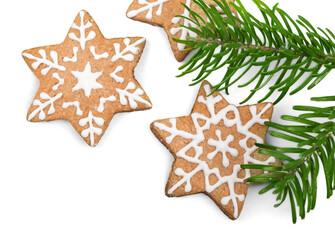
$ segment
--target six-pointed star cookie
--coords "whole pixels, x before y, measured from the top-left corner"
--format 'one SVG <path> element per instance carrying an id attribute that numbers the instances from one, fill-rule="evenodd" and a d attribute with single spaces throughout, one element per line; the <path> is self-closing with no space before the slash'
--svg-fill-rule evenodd
<path id="1" fill-rule="evenodd" d="M 240 165 L 249 163 L 260 164 L 274 163 L 275 159 L 260 154 L 254 143 L 264 143 L 267 127 L 263 124 L 272 117 L 273 105 L 270 103 L 261 103 L 256 105 L 236 107 L 230 104 L 217 92 L 209 96 L 211 92 L 211 85 L 205 81 L 201 87 L 191 114 L 188 116 L 158 120 L 151 124 L 151 129 L 156 136 L 169 150 L 175 158 L 166 188 L 166 195 L 172 197 L 200 193 L 206 193 L 229 218 L 235 219 L 240 215 L 248 188 L 248 184 L 243 181 L 250 176 L 250 171 L 241 169 Z"/>
<path id="2" fill-rule="evenodd" d="M 134 70 L 139 60 L 145 45 L 145 39 L 138 37 L 105 39 L 91 16 L 85 11 L 81 11 L 76 18 L 64 42 L 60 44 L 30 49 L 23 52 L 24 60 L 40 81 L 40 86 L 33 102 L 28 112 L 28 120 L 33 122 L 67 119 L 90 146 L 95 146 L 101 139 L 115 113 L 151 109 L 151 103 L 148 97 L 134 77 Z"/>
<path id="3" fill-rule="evenodd" d="M 192 10 L 198 13 L 203 19 L 207 19 L 207 17 L 203 12 L 198 5 L 197 5 L 191 0 L 134 0 L 128 9 L 127 14 L 128 17 L 135 20 L 148 23 L 153 25 L 157 25 L 163 27 L 167 33 L 170 44 L 174 54 L 177 61 L 183 61 L 190 51 L 185 51 L 185 45 L 177 42 L 173 41 L 173 37 L 174 38 L 185 40 L 188 36 L 193 37 L 197 36 L 194 32 L 180 26 L 181 25 L 188 27 L 196 27 L 191 21 L 175 16 L 179 15 L 187 17 L 190 17 L 189 11 L 180 3 L 184 4 Z M 217 6 L 217 4 L 212 0 L 204 0 L 205 3 L 209 5 L 210 4 Z M 235 9 L 231 8 L 233 12 L 237 15 Z M 236 0 L 226 0 L 228 2 L 232 2 Z"/>

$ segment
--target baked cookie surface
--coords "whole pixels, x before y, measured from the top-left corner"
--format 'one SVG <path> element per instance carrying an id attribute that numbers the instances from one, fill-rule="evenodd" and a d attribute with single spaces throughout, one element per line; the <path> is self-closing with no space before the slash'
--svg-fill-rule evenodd
<path id="1" fill-rule="evenodd" d="M 24 59 L 32 71 L 40 81 L 40 85 L 32 105 L 28 111 L 28 120 L 34 122 L 64 119 L 68 120 L 85 141 L 91 146 L 96 146 L 105 132 L 115 113 L 151 109 L 151 103 L 148 97 L 134 76 L 134 70 L 139 60 L 145 45 L 146 39 L 139 37 L 120 38 L 108 39 L 104 38 L 97 25 L 87 11 L 81 11 L 77 16 L 67 35 L 66 39 L 60 44 L 29 49 L 22 53 Z"/>
<path id="2" fill-rule="evenodd" d="M 190 17 L 189 11 L 181 4 L 183 4 L 200 15 L 204 19 L 208 19 L 205 15 L 198 5 L 197 5 L 191 0 L 133 0 L 127 11 L 127 17 L 131 18 L 131 19 L 163 27 L 168 36 L 168 37 L 172 50 L 177 61 L 183 61 L 189 53 L 189 51 L 185 51 L 185 44 L 175 42 L 173 38 L 185 40 L 189 37 L 196 37 L 197 35 L 192 31 L 180 26 L 181 25 L 188 27 L 196 27 L 196 25 L 190 21 L 180 17 L 175 17 L 179 15 L 186 17 Z M 218 5 L 212 0 L 203 0 L 206 4 Z M 225 0 L 228 2 L 232 2 L 235 0 Z M 236 13 L 234 9 L 231 10 Z"/>
<path id="3" fill-rule="evenodd" d="M 275 163 L 276 159 L 258 153 L 255 143 L 263 143 L 267 130 L 264 122 L 270 120 L 274 106 L 270 103 L 262 103 L 254 105 L 237 107 L 231 105 L 217 92 L 209 96 L 211 92 L 211 85 L 205 81 L 201 87 L 191 114 L 187 116 L 154 121 L 151 125 L 151 129 L 156 136 L 169 150 L 175 158 L 166 187 L 166 196 L 175 197 L 205 192 L 230 219 L 237 219 L 241 212 L 249 185 L 244 180 L 251 176 L 250 170 L 241 169 L 240 165 L 249 163 L 260 164 L 266 164 Z"/>

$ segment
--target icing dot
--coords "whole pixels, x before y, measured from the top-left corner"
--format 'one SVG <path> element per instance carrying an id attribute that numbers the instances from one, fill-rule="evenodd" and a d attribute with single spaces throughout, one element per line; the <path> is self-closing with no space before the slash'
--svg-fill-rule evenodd
<path id="1" fill-rule="evenodd" d="M 127 45 L 127 47 L 130 43 L 130 39 L 129 38 L 125 38 L 124 41 L 125 45 Z"/>
<path id="2" fill-rule="evenodd" d="M 178 176 L 184 176 L 185 174 L 184 170 L 180 168 L 178 168 L 175 170 L 175 174 Z"/>
<path id="3" fill-rule="evenodd" d="M 238 200 L 242 202 L 243 201 L 245 200 L 245 195 L 241 194 L 243 195 L 237 195 Z"/>
<path id="4" fill-rule="evenodd" d="M 185 187 L 185 192 L 189 192 L 193 189 L 192 188 L 190 181 L 188 181 Z"/>

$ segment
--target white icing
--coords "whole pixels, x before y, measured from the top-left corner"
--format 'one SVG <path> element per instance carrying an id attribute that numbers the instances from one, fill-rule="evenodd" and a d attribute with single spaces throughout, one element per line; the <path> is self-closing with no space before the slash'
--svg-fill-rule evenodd
<path id="1" fill-rule="evenodd" d="M 197 34 L 194 32 L 186 28 L 185 27 L 198 27 L 195 24 L 187 19 L 179 17 L 175 17 L 172 19 L 172 23 L 175 24 L 183 25 L 184 27 L 178 26 L 178 27 L 171 28 L 170 33 L 173 35 L 175 35 L 181 31 L 181 36 L 178 38 L 181 40 L 186 40 L 186 39 L 188 36 L 193 37 L 197 37 Z M 182 15 L 183 17 L 190 18 L 190 14 L 189 12 L 185 7 L 184 12 Z M 180 51 L 184 50 L 185 48 L 185 44 L 181 43 L 178 43 L 177 46 Z M 191 3 L 191 0 L 186 0 L 186 1 L 185 5 L 189 7 L 190 7 Z M 183 21 L 183 23 L 180 22 Z"/>
<path id="2" fill-rule="evenodd" d="M 53 79 L 54 77 L 57 81 L 58 79 L 58 84 L 55 85 L 51 88 L 55 91 L 58 90 L 59 86 L 64 84 L 64 79 L 60 78 L 59 74 L 57 73 L 53 73 Z"/>
<path id="3" fill-rule="evenodd" d="M 109 40 L 105 41 L 99 31 L 93 32 L 96 27 L 94 21 L 83 10 L 79 14 L 71 28 L 68 37 L 66 45 L 68 49 L 65 54 L 58 50 L 61 45 L 53 46 L 57 51 L 51 51 L 47 48 L 41 49 L 33 55 L 29 53 L 23 53 L 25 60 L 31 62 L 31 67 L 34 72 L 40 74 L 47 75 L 43 81 L 48 81 L 48 89 L 37 96 L 33 103 L 27 120 L 43 120 L 60 109 L 68 115 L 66 117 L 71 123 L 79 121 L 79 125 L 83 127 L 80 131 L 82 137 L 86 139 L 92 147 L 95 145 L 95 136 L 103 134 L 101 126 L 110 118 L 110 112 L 101 115 L 102 118 L 92 115 L 103 113 L 106 109 L 114 111 L 109 107 L 116 104 L 118 106 L 129 104 L 134 109 L 141 102 L 151 105 L 141 97 L 144 92 L 142 89 L 135 89 L 135 84 L 122 77 L 125 70 L 121 63 L 112 63 L 119 59 L 130 61 L 134 60 L 134 55 L 140 53 L 140 49 L 138 45 L 144 42 L 144 38 L 140 38 L 132 43 L 129 38 L 117 40 L 120 44 L 114 44 L 115 50 Z M 98 60 L 110 62 L 108 71 L 103 75 L 105 70 L 98 64 Z M 115 85 L 112 90 L 104 88 L 105 83 Z M 85 97 L 93 97 L 92 95 L 97 96 L 98 100 L 93 102 Z M 65 78 L 63 71 L 67 71 L 73 75 Z M 117 85 L 128 88 L 122 89 L 118 89 L 119 93 L 115 92 Z M 96 34 L 100 34 L 98 44 L 91 45 L 97 41 Z M 74 91 L 80 91 L 81 94 L 73 95 Z M 130 106 L 126 106 L 124 110 L 129 111 Z M 82 58 L 89 55 L 90 60 Z M 114 61 L 112 62 L 112 57 L 115 53 Z M 112 91 L 115 96 L 110 96 Z M 57 104 L 54 106 L 55 100 Z M 100 96 L 107 96 L 106 98 Z"/>
<path id="4" fill-rule="evenodd" d="M 198 164 L 196 168 L 190 172 L 186 173 L 183 169 L 176 169 L 175 174 L 183 178 L 179 181 L 168 190 L 168 193 L 171 194 L 186 182 L 185 192 L 189 192 L 192 190 L 191 179 L 195 174 L 202 171 L 205 177 L 206 192 L 210 193 L 223 184 L 227 182 L 229 189 L 229 196 L 222 198 L 221 203 L 226 206 L 231 200 L 234 207 L 234 217 L 237 218 L 239 210 L 237 200 L 244 201 L 245 195 L 235 193 L 235 183 L 243 183 L 244 179 L 250 177 L 250 170 L 245 170 L 246 173 L 244 178 L 239 178 L 238 174 L 241 170 L 240 165 L 234 165 L 232 174 L 227 176 L 221 176 L 219 168 L 214 168 L 210 169 L 207 163 L 199 158 L 203 153 L 203 147 L 199 145 L 205 140 L 204 132 L 210 129 L 210 125 L 216 125 L 222 120 L 226 127 L 236 126 L 237 131 L 246 137 L 239 141 L 239 145 L 245 150 L 244 157 L 244 164 L 250 163 L 259 164 L 267 164 L 275 162 L 275 159 L 271 157 L 264 162 L 255 159 L 251 156 L 258 148 L 254 145 L 250 148 L 247 147 L 247 141 L 252 138 L 258 143 L 263 143 L 263 139 L 248 130 L 255 124 L 262 124 L 270 119 L 261 119 L 262 115 L 271 107 L 271 104 L 266 105 L 257 115 L 256 110 L 258 109 L 254 106 L 249 107 L 252 117 L 247 123 L 243 125 L 240 119 L 240 115 L 237 107 L 230 105 L 215 113 L 215 104 L 223 100 L 222 96 L 211 96 L 206 97 L 200 96 L 198 102 L 205 104 L 211 117 L 207 117 L 201 113 L 195 112 L 191 115 L 196 132 L 195 134 L 184 131 L 177 128 L 176 119 L 170 119 L 171 127 L 161 123 L 155 123 L 154 126 L 171 134 L 165 141 L 169 144 L 178 136 L 192 141 L 177 152 L 176 156 L 182 158 L 191 163 Z M 208 144 L 217 148 L 214 152 L 209 154 L 210 160 L 220 151 L 226 158 L 222 163 L 224 167 L 229 167 L 229 160 L 224 153 L 228 152 L 233 156 L 237 156 L 237 150 L 228 146 L 229 142 L 233 141 L 232 136 L 226 138 L 226 140 L 222 140 L 221 136 L 221 132 L 217 131 L 216 134 L 219 140 L 209 139 Z M 215 175 L 218 180 L 215 184 L 211 185 L 209 181 L 210 175 Z M 211 93 L 209 85 L 205 85 L 204 88 L 207 96 Z M 190 156 L 186 154 L 190 149 L 194 149 L 196 155 Z M 234 119 L 226 118 L 229 112 L 234 112 Z M 197 120 L 202 120 L 206 123 L 201 126 Z"/>
<path id="5" fill-rule="evenodd" d="M 48 60 L 46 55 L 46 51 L 43 49 L 41 49 L 38 51 L 41 57 L 36 57 L 28 53 L 24 53 L 22 54 L 23 56 L 29 58 L 27 59 L 35 60 L 35 62 L 31 65 L 34 70 L 35 70 L 42 64 L 46 65 L 47 67 L 41 70 L 41 74 L 44 75 L 45 75 L 53 68 L 60 71 L 65 71 L 66 69 L 65 67 L 58 64 L 58 53 L 55 51 L 51 51 L 50 54 L 52 61 Z"/>
<path id="6" fill-rule="evenodd" d="M 121 77 L 117 76 L 117 73 L 122 71 L 123 70 L 123 66 L 117 66 L 116 68 L 110 75 L 115 81 L 119 83 L 123 83 L 124 79 L 125 78 Z"/>
<path id="7" fill-rule="evenodd" d="M 77 57 L 78 49 L 79 51 L 78 47 L 73 47 L 73 56 L 72 58 L 66 57 L 63 58 L 63 61 L 66 62 L 77 62 L 78 58 Z"/>
<path id="8" fill-rule="evenodd" d="M 75 101 L 73 102 L 64 102 L 62 106 L 62 108 L 66 109 L 67 108 L 72 106 L 76 108 L 76 115 L 81 116 L 83 115 L 83 111 L 80 108 L 80 103 L 79 101 Z"/>
<path id="9" fill-rule="evenodd" d="M 100 98 L 100 102 L 98 107 L 97 110 L 97 111 L 101 113 L 103 112 L 105 108 L 104 109 L 104 104 L 108 101 L 112 102 L 115 101 L 116 101 L 116 97 L 114 96 L 110 96 L 107 98 Z"/>
<path id="10" fill-rule="evenodd" d="M 92 72 L 90 63 L 88 62 L 85 67 L 84 71 L 83 72 L 75 71 L 71 71 L 72 75 L 73 75 L 77 78 L 78 82 L 76 86 L 72 89 L 73 91 L 80 90 L 80 89 L 84 90 L 86 97 L 90 97 L 92 89 L 100 89 L 104 87 L 99 83 L 95 81 L 102 75 L 102 72 L 98 72 L 94 73 Z"/>
<path id="11" fill-rule="evenodd" d="M 115 51 L 115 55 L 111 58 L 112 62 L 114 62 L 120 59 L 122 59 L 126 61 L 133 61 L 134 59 L 134 54 L 138 54 L 140 50 L 137 46 L 145 41 L 145 38 L 143 38 L 139 40 L 132 44 L 130 44 L 130 40 L 129 38 L 125 38 L 123 41 L 126 47 L 121 51 L 120 52 L 120 47 L 121 47 L 119 43 L 115 43 L 113 44 Z"/>
<path id="12" fill-rule="evenodd" d="M 232 201 L 234 208 L 234 217 L 237 218 L 238 216 L 238 206 L 237 199 L 241 202 L 245 200 L 245 195 L 243 194 L 237 194 L 236 195 L 234 185 L 235 187 L 235 183 L 242 183 L 245 181 L 237 176 L 240 171 L 241 170 L 240 165 L 234 165 L 232 175 L 226 179 L 225 180 L 228 184 L 230 194 L 227 196 L 222 198 L 221 200 L 221 204 L 224 205 L 228 205 L 230 200 L 231 201 Z"/>
<path id="13" fill-rule="evenodd" d="M 152 19 L 153 8 L 157 6 L 158 6 L 156 13 L 157 16 L 161 16 L 162 12 L 163 5 L 164 3 L 170 1 L 168 0 L 158 0 L 155 2 L 148 2 L 145 0 L 138 0 L 138 3 L 145 6 L 142 7 L 138 9 L 130 11 L 126 15 L 130 18 L 134 17 L 140 13 L 147 11 L 146 18 L 148 19 Z"/>
<path id="14" fill-rule="evenodd" d="M 95 136 L 93 135 L 101 135 L 102 133 L 102 129 L 97 127 L 94 127 L 94 123 L 99 126 L 102 126 L 104 123 L 104 119 L 102 118 L 96 117 L 92 114 L 91 110 L 88 115 L 88 117 L 84 118 L 79 121 L 79 125 L 82 127 L 85 127 L 88 123 L 88 128 L 87 128 L 81 132 L 82 137 L 85 138 L 89 136 L 90 138 L 91 145 L 92 147 L 95 146 L 95 139 L 94 141 Z"/>
<path id="15" fill-rule="evenodd" d="M 225 140 L 222 140 L 221 135 L 221 131 L 219 130 L 218 129 L 215 133 L 219 140 L 210 139 L 208 140 L 208 144 L 215 147 L 216 148 L 215 151 L 212 152 L 207 155 L 207 157 L 210 161 L 211 160 L 215 157 L 218 152 L 221 152 L 223 157 L 222 161 L 222 165 L 225 167 L 228 167 L 229 165 L 229 160 L 226 155 L 227 152 L 231 154 L 233 157 L 237 157 L 238 156 L 238 152 L 237 149 L 233 148 L 230 147 L 229 144 L 230 143 L 234 140 L 234 136 L 230 135 L 229 134 Z"/>
<path id="16" fill-rule="evenodd" d="M 79 32 L 79 37 L 74 33 L 73 32 L 69 33 L 69 38 L 78 42 L 79 42 L 80 45 L 82 50 L 85 50 L 86 45 L 86 41 L 87 42 L 95 38 L 96 35 L 94 31 L 90 31 L 86 37 L 86 29 L 87 29 L 93 26 L 93 25 L 89 20 L 85 25 L 84 22 L 84 18 L 85 14 L 82 10 L 79 15 L 80 15 L 80 24 L 79 26 L 74 23 L 72 26 L 72 28 L 78 30 Z"/>
<path id="17" fill-rule="evenodd" d="M 39 100 L 35 99 L 33 103 L 34 106 L 38 106 L 28 117 L 29 122 L 32 119 L 39 113 L 39 118 L 40 120 L 44 120 L 46 118 L 46 114 L 44 113 L 44 109 L 49 106 L 50 106 L 48 111 L 47 114 L 50 115 L 55 113 L 54 102 L 61 98 L 62 97 L 62 93 L 58 93 L 55 97 L 50 97 L 47 93 L 43 92 L 40 94 L 40 98 L 43 100 L 48 100 L 43 103 Z"/>
<path id="18" fill-rule="evenodd" d="M 129 92 L 129 90 L 134 90 L 136 87 L 134 83 L 130 82 L 125 89 L 120 89 L 116 88 L 116 90 L 119 94 L 120 98 L 120 103 L 123 105 L 127 105 L 129 100 L 129 104 L 132 109 L 134 109 L 138 107 L 138 106 L 137 102 L 141 102 L 150 107 L 151 107 L 151 104 L 147 101 L 145 100 L 140 96 L 144 94 L 144 92 L 143 90 L 139 88 L 137 89 L 133 92 Z M 128 96 L 128 102 L 127 100 L 126 96 L 127 98 Z"/>
<path id="19" fill-rule="evenodd" d="M 95 60 L 105 59 L 108 58 L 109 54 L 106 52 L 101 53 L 103 54 L 97 54 L 95 51 L 96 47 L 95 49 L 95 46 L 91 46 L 90 49 L 90 51 L 93 56 Z"/>

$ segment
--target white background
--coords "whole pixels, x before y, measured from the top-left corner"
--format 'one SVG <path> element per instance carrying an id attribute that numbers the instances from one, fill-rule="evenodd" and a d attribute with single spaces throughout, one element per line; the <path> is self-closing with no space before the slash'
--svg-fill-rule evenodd
<path id="1" fill-rule="evenodd" d="M 156 119 L 188 115 L 199 87 L 189 87 L 191 75 L 177 80 L 179 64 L 174 59 L 164 31 L 160 28 L 127 19 L 125 13 L 132 0 L 60 0 L 56 1 L 34 0 L 13 0 L 0 2 L 0 83 L 0 240 L 44 240 L 171 239 L 226 239 L 230 237 L 258 239 L 309 238 L 333 235 L 335 207 L 335 198 L 326 199 L 323 175 L 319 178 L 318 200 L 316 210 L 307 215 L 307 219 L 293 226 L 288 203 L 277 209 L 273 208 L 275 200 L 271 192 L 261 197 L 257 193 L 263 186 L 252 186 L 249 191 L 242 214 L 237 221 L 230 221 L 205 194 L 179 198 L 167 198 L 163 192 L 173 159 L 171 155 L 150 131 L 149 124 Z M 82 9 L 89 11 L 107 38 L 133 36 L 147 37 L 147 45 L 134 74 L 147 93 L 153 104 L 153 108 L 147 111 L 119 114 L 112 121 L 104 137 L 96 148 L 89 147 L 65 120 L 46 123 L 31 123 L 26 120 L 26 113 L 38 88 L 38 81 L 25 64 L 21 56 L 22 50 L 34 47 L 55 44 L 62 42 L 76 15 Z M 300 13 L 315 25 L 335 30 L 334 13 L 335 2 L 331 0 L 311 1 L 278 0 L 281 7 L 295 18 Z M 292 105 L 308 104 L 310 96 L 334 95 L 334 71 L 321 84 L 311 91 L 305 90 L 296 96 L 288 97 L 276 106 L 273 119 L 279 121 L 280 114 L 290 114 Z M 240 91 L 232 87 L 231 95 L 226 97 L 232 104 L 238 104 L 246 95 L 249 88 Z M 251 0 L 245 0 L 245 6 L 256 15 L 260 16 Z M 221 73 L 209 78 L 212 83 L 219 81 Z M 249 104 L 264 96 L 259 93 Z M 270 143 L 286 144 L 269 138 Z M 275 1 L 265 0 L 269 5 Z"/>

